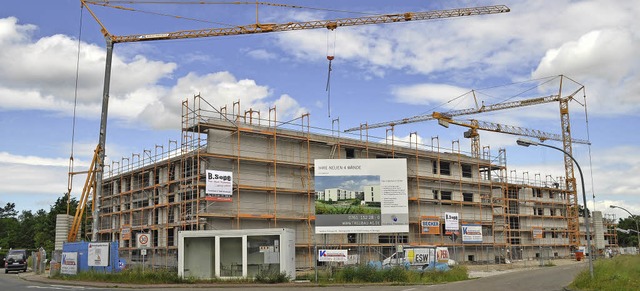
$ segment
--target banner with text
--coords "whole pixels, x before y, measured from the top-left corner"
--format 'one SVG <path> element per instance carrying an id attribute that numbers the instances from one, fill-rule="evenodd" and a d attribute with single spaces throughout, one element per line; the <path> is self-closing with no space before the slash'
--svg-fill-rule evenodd
<path id="1" fill-rule="evenodd" d="M 61 262 L 61 274 L 70 275 L 77 275 L 78 263 L 77 256 L 77 252 L 64 252 L 62 253 Z"/>
<path id="2" fill-rule="evenodd" d="M 88 266 L 93 266 L 102 267 L 109 266 L 109 245 L 108 241 L 103 243 L 88 243 L 88 251 L 87 260 Z"/>
<path id="3" fill-rule="evenodd" d="M 348 250 L 328 250 L 320 249 L 318 255 L 318 261 L 323 262 L 347 262 L 348 260 Z"/>
<path id="4" fill-rule="evenodd" d="M 449 212 L 445 212 L 445 230 L 452 231 L 458 231 L 459 229 L 459 214 L 457 213 Z"/>
<path id="5" fill-rule="evenodd" d="M 424 234 L 440 234 L 440 218 L 436 216 L 423 216 L 421 220 L 421 233 Z"/>
<path id="6" fill-rule="evenodd" d="M 533 227 L 532 230 L 532 237 L 535 239 L 542 239 L 543 237 L 543 229 L 539 227 Z"/>
<path id="7" fill-rule="evenodd" d="M 316 233 L 388 233 L 409 232 L 407 172 L 406 159 L 316 159 L 315 164 L 315 195 Z"/>
<path id="8" fill-rule="evenodd" d="M 232 172 L 211 170 L 206 170 L 206 192 L 205 200 L 209 201 L 228 202 L 232 202 L 233 185 L 233 181 Z"/>
<path id="9" fill-rule="evenodd" d="M 482 243 L 483 238 L 482 235 L 482 226 L 480 225 L 476 225 L 468 224 L 470 225 L 462 224 L 462 239 L 463 243 Z"/>

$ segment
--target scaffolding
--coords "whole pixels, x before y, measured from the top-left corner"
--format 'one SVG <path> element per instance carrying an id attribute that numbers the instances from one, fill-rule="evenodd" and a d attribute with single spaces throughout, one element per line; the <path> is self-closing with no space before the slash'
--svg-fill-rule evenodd
<path id="1" fill-rule="evenodd" d="M 276 107 L 270 108 L 266 116 L 253 109 L 243 110 L 238 100 L 229 110 L 226 106 L 217 108 L 198 95 L 182 102 L 181 134 L 180 143 L 170 140 L 168 146 L 156 145 L 154 151 L 149 150 L 112 162 L 103 186 L 99 235 L 100 241 L 120 241 L 120 256 L 135 264 L 143 261 L 135 242 L 136 233 L 150 233 L 152 238 L 152 249 L 145 261 L 152 266 L 174 267 L 177 261 L 177 231 L 265 228 L 290 228 L 296 231 L 296 264 L 302 268 L 314 266 L 315 247 L 356 250 L 361 263 L 394 253 L 396 245 L 438 245 L 452 248 L 456 260 L 473 263 L 503 262 L 541 255 L 543 248 L 555 248 L 557 256 L 570 256 L 569 226 L 567 190 L 561 180 L 517 178 L 514 172 L 508 178 L 506 152 L 503 148 L 494 156 L 488 146 L 482 148 L 482 157 L 475 158 L 462 152 L 458 141 L 453 141 L 450 148 L 441 147 L 439 137 L 432 137 L 430 145 L 418 143 L 418 132 L 411 133 L 408 142 L 396 140 L 392 126 L 383 139 L 369 135 L 367 125 L 362 125 L 359 133 L 340 136 L 339 120 L 333 120 L 331 131 L 312 127 L 308 113 L 284 122 L 278 121 Z M 409 217 L 409 233 L 314 234 L 315 218 L 314 159 L 347 159 L 352 158 L 407 158 Z M 458 212 L 462 225 L 476 225 L 482 228 L 483 242 L 464 242 L 461 235 L 454 239 L 443 229 L 436 235 L 422 233 L 421 222 L 426 219 L 441 220 L 445 212 Z M 207 200 L 205 173 L 211 169 L 233 172 L 233 202 L 220 202 Z"/>

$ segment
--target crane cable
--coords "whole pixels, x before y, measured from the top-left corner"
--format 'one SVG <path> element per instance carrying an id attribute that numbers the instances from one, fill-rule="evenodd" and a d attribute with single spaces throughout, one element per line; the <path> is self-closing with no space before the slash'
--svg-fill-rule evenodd
<path id="1" fill-rule="evenodd" d="M 74 102 L 72 122 L 71 148 L 69 162 L 68 174 L 67 211 L 67 215 L 69 215 L 70 208 L 71 192 L 73 180 L 74 166 L 74 148 L 75 138 L 76 116 L 77 102 L 78 88 L 79 72 L 80 56 L 81 38 L 82 34 L 83 12 L 83 5 L 81 5 L 80 14 L 79 24 L 78 41 L 77 49 L 76 70 L 75 80 L 74 97 Z"/>
<path id="2" fill-rule="evenodd" d="M 593 206 L 595 212 L 595 191 L 593 177 L 592 155 L 591 149 L 592 145 L 591 143 L 588 144 L 589 164 L 591 180 L 591 187 L 592 197 L 594 205 Z M 590 136 L 589 125 L 588 116 L 587 103 L 586 94 L 586 90 L 583 86 L 583 94 L 584 106 L 585 116 L 586 128 L 587 140 L 590 141 Z M 586 205 L 586 200 L 585 203 Z"/>
<path id="3" fill-rule="evenodd" d="M 330 119 L 331 115 L 331 105 L 330 101 L 331 93 L 330 83 L 332 67 L 332 61 L 335 57 L 335 49 L 336 37 L 336 33 L 335 29 L 330 29 L 333 33 L 334 38 L 332 43 L 331 43 L 329 34 L 331 33 L 329 31 L 327 34 L 327 60 L 329 61 L 328 66 L 328 72 L 326 86 L 325 90 L 327 93 L 327 104 L 328 116 Z M 329 52 L 331 49 L 331 55 Z"/>

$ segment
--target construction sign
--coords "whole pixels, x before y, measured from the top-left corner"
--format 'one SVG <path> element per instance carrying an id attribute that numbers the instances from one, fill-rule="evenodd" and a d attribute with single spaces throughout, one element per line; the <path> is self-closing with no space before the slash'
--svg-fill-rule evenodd
<path id="1" fill-rule="evenodd" d="M 459 229 L 459 215 L 458 213 L 450 212 L 445 212 L 445 230 L 452 231 L 458 231 Z"/>
<path id="2" fill-rule="evenodd" d="M 423 216 L 421 220 L 421 234 L 440 234 L 440 218 L 436 216 Z"/>
<path id="3" fill-rule="evenodd" d="M 130 240 L 131 238 L 131 228 L 128 226 L 123 226 L 121 230 L 121 238 L 124 240 Z"/>
<path id="4" fill-rule="evenodd" d="M 232 202 L 233 184 L 233 177 L 232 172 L 224 171 L 206 170 L 206 193 L 205 200 L 209 201 L 226 202 Z"/>
<path id="5" fill-rule="evenodd" d="M 318 261 L 323 262 L 347 262 L 348 260 L 348 250 L 330 250 L 320 249 L 318 253 Z"/>
<path id="6" fill-rule="evenodd" d="M 136 237 L 136 244 L 137 248 L 149 248 L 151 247 L 151 243 L 150 234 L 146 233 L 138 233 Z"/>
<path id="7" fill-rule="evenodd" d="M 542 239 L 543 237 L 543 229 L 539 227 L 533 227 L 532 230 L 532 235 L 533 239 Z"/>

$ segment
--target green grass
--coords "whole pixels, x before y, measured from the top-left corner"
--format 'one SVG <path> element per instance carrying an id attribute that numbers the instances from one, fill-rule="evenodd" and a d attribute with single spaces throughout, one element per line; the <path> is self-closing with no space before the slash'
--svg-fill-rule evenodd
<path id="1" fill-rule="evenodd" d="M 343 204 L 338 205 L 315 201 L 315 212 L 317 215 L 326 214 L 380 214 L 382 210 L 378 207 L 373 207 L 363 206 L 358 203 L 357 205 L 341 205 Z"/>
<path id="2" fill-rule="evenodd" d="M 178 276 L 177 272 L 163 269 L 142 271 L 142 268 L 134 268 L 124 270 L 118 273 L 105 273 L 94 271 L 81 272 L 74 276 L 64 275 L 58 274 L 52 278 L 67 280 L 80 281 L 105 282 L 116 283 L 139 284 L 147 284 L 151 283 L 156 284 L 194 283 L 196 280 L 192 278 L 182 278 Z"/>
<path id="3" fill-rule="evenodd" d="M 156 270 L 145 270 L 144 273 L 140 267 L 128 269 L 118 273 L 105 273 L 93 271 L 81 272 L 77 275 L 73 276 L 59 274 L 51 278 L 66 280 L 77 281 L 100 282 L 127 284 L 184 284 L 207 283 L 242 284 L 259 283 L 282 283 L 290 281 L 290 277 L 284 272 L 280 273 L 273 271 L 262 271 L 256 275 L 255 280 L 242 278 L 226 279 L 215 278 L 211 279 L 202 279 L 190 277 L 186 278 L 180 278 L 175 270 L 158 269 Z"/>
<path id="4" fill-rule="evenodd" d="M 594 265 L 594 278 L 591 280 L 588 269 L 580 273 L 571 284 L 569 288 L 576 290 L 600 290 L 605 291 L 610 290 L 614 291 L 627 290 L 640 290 L 640 256 L 624 255 L 609 259 L 597 260 Z"/>
<path id="5" fill-rule="evenodd" d="M 354 267 L 348 267 L 330 272 L 320 272 L 319 279 L 319 286 L 329 286 L 333 284 L 356 283 L 380 283 L 403 284 L 432 284 L 468 280 L 467 268 L 463 266 L 454 266 L 451 270 L 444 272 L 434 270 L 421 272 L 398 267 L 386 269 L 379 269 L 366 265 Z M 290 278 L 285 273 L 271 272 L 260 272 L 255 279 L 222 279 L 216 278 L 207 280 L 194 278 L 180 278 L 174 270 L 147 270 L 143 272 L 141 268 L 133 268 L 117 273 L 103 273 L 94 271 L 82 272 L 75 276 L 63 275 L 56 275 L 51 278 L 74 281 L 103 282 L 118 284 L 185 284 L 208 283 L 243 284 L 268 283 L 282 283 L 289 282 Z M 307 274 L 308 279 L 313 280 L 313 275 Z M 306 276 L 299 276 L 298 279 L 304 279 Z"/>
<path id="6" fill-rule="evenodd" d="M 360 266 L 349 266 L 331 273 L 327 272 L 320 272 L 318 278 L 319 284 L 324 286 L 339 283 L 383 283 L 406 284 L 430 284 L 459 281 L 469 279 L 466 266 L 454 266 L 451 270 L 444 272 L 435 270 L 422 272 L 412 270 L 408 270 L 402 267 L 398 267 L 385 269 L 377 269 L 374 267 L 366 265 Z M 297 279 L 303 279 L 303 276 Z M 314 280 L 309 277 L 308 279 Z"/>

